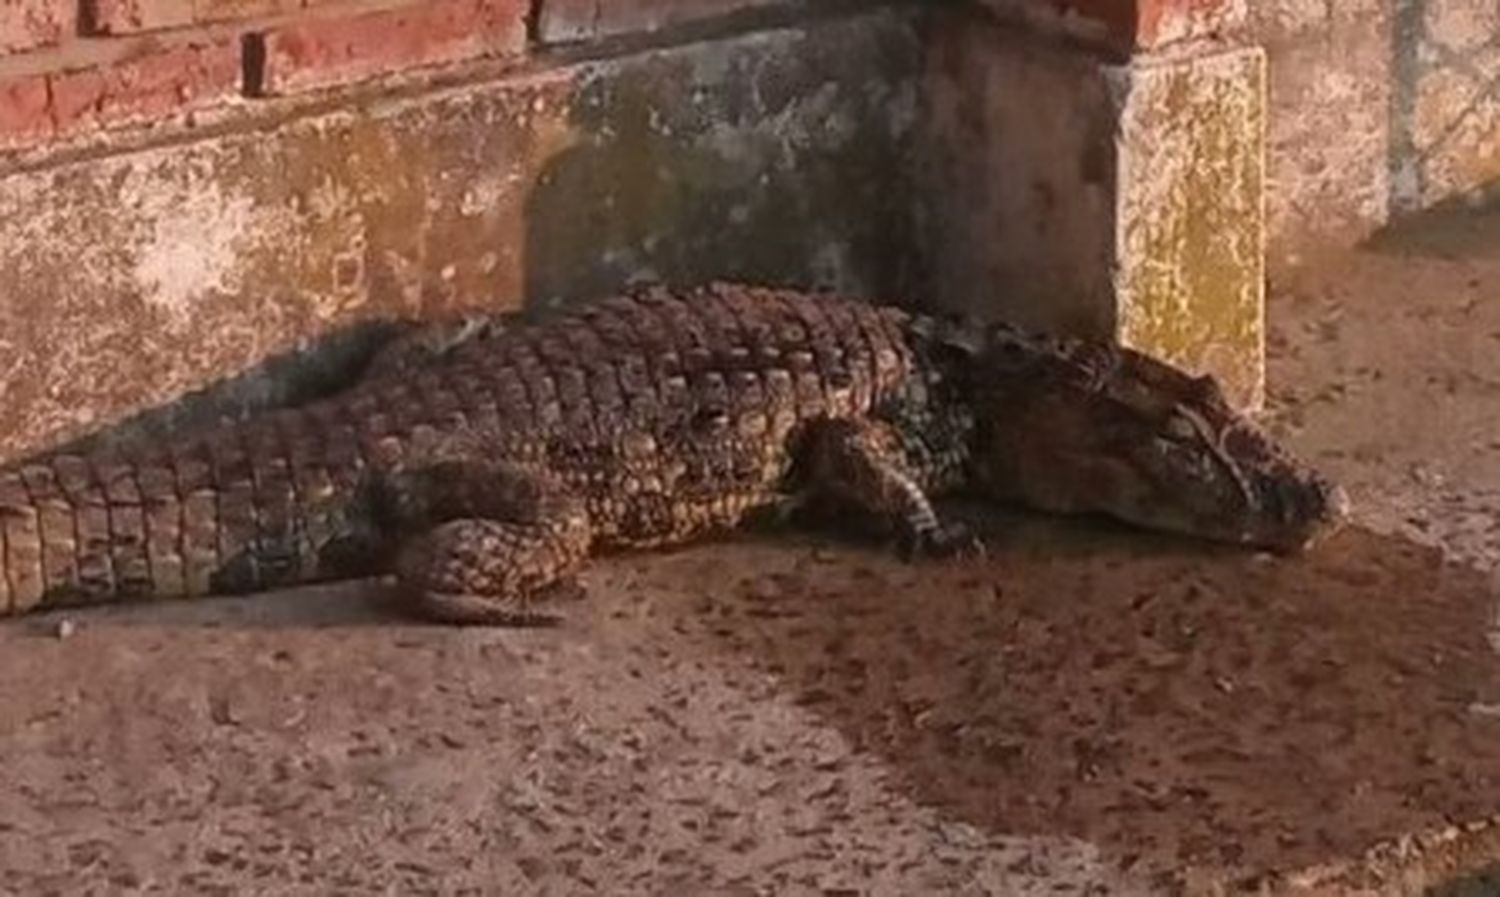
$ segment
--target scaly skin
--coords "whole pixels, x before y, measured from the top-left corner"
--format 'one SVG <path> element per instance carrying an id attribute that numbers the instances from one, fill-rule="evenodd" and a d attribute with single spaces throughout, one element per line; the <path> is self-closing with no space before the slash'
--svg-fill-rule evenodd
<path id="1" fill-rule="evenodd" d="M 240 592 L 344 576 L 395 572 L 414 613 L 457 623 L 551 621 L 586 558 L 604 551 L 677 544 L 813 498 L 891 525 L 910 553 L 943 554 L 975 548 L 972 538 L 938 518 L 929 497 L 962 489 L 1064 511 L 1099 511 L 1155 527 L 1274 547 L 1299 547 L 1337 523 L 1343 512 L 1341 493 L 1289 457 L 1222 401 L 1213 385 L 1122 349 L 1024 336 L 1006 328 L 936 320 L 838 298 L 735 286 L 688 292 L 646 291 L 607 301 L 557 321 L 507 332 L 494 321 L 457 329 L 429 328 L 391 347 L 358 384 L 329 399 L 122 454 L 55 456 L 0 474 L 0 610 L 16 613 L 58 604 Z"/>

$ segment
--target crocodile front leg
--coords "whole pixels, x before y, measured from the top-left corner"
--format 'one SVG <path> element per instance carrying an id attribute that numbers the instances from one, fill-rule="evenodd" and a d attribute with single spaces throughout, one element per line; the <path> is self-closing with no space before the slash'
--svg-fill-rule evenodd
<path id="1" fill-rule="evenodd" d="M 910 461 L 899 432 L 891 424 L 875 419 L 840 419 L 821 421 L 810 428 L 804 447 L 804 486 L 811 500 L 829 502 L 894 526 L 902 556 L 909 559 L 916 555 L 938 557 L 981 554 L 984 546 L 961 523 L 942 520 L 922 487 L 920 473 Z"/>
<path id="2" fill-rule="evenodd" d="M 593 533 L 583 504 L 543 476 L 501 463 L 469 460 L 446 460 L 385 474 L 379 486 L 382 523 L 396 543 L 395 569 L 403 602 L 416 614 L 435 621 L 459 624 L 534 625 L 560 622 L 564 615 L 564 604 L 582 594 L 574 576 L 589 553 Z"/>

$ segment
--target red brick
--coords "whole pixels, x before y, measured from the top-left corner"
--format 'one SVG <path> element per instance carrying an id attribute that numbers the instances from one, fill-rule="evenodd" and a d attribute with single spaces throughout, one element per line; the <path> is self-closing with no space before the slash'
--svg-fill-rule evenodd
<path id="1" fill-rule="evenodd" d="M 635 31 L 650 31 L 667 26 L 751 8 L 773 5 L 786 0 L 541 0 L 539 19 L 539 38 L 546 43 L 584 40 Z"/>
<path id="2" fill-rule="evenodd" d="M 57 129 L 64 134 L 91 125 L 109 125 L 127 121 L 157 118 L 214 104 L 238 93 L 241 74 L 238 43 L 223 41 L 212 44 L 163 48 L 105 67 L 51 75 L 51 106 Z"/>
<path id="3" fill-rule="evenodd" d="M 48 74 L 39 74 L 0 79 L 0 146 L 9 148 L 40 143 L 52 138 L 70 136 L 93 128 L 153 120 L 221 102 L 239 93 L 241 71 L 237 43 L 226 41 L 205 45 L 160 48 L 107 65 Z"/>
<path id="4" fill-rule="evenodd" d="M 1150 48 L 1186 38 L 1203 36 L 1221 27 L 1232 24 L 1245 11 L 1245 0 L 1041 0 L 1059 13 L 1078 16 L 1102 25 L 1113 42 L 1128 47 Z"/>
<path id="5" fill-rule="evenodd" d="M 1243 21 L 1247 7 L 1247 0 L 1139 0 L 1137 19 L 1136 41 L 1139 46 L 1152 47 L 1190 38 L 1207 36 L 1217 31 L 1233 29 Z"/>
<path id="6" fill-rule="evenodd" d="M 433 0 L 403 7 L 342 17 L 324 18 L 275 29 L 264 34 L 264 67 L 259 88 L 268 93 L 288 93 L 359 81 L 390 72 L 493 55 L 518 53 L 525 48 L 529 0 Z"/>
<path id="7" fill-rule="evenodd" d="M 124 34 L 293 12 L 303 7 L 327 0 L 83 0 L 86 9 L 85 18 L 94 34 Z"/>
<path id="8" fill-rule="evenodd" d="M 53 127 L 49 109 L 49 94 L 46 75 L 29 75 L 0 80 L 0 146 L 11 147 L 36 142 L 50 136 Z"/>
<path id="9" fill-rule="evenodd" d="M 75 30 L 76 0 L 0 0 L 0 53 L 14 53 L 57 44 L 65 33 Z"/>

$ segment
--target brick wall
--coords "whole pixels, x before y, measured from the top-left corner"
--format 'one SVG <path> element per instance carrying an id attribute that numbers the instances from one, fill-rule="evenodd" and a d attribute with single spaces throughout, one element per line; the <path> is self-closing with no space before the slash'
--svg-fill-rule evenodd
<path id="1" fill-rule="evenodd" d="M 0 461 L 249 372 L 269 356 L 300 353 L 323 335 L 370 320 L 579 302 L 644 277 L 686 282 L 733 277 L 944 304 L 939 273 L 955 284 L 951 304 L 1062 327 L 1167 334 L 1148 346 L 1217 371 L 1259 369 L 1224 357 L 1259 358 L 1259 309 L 1262 185 L 1273 250 L 1287 258 L 1333 228 L 1361 235 L 1393 213 L 1499 184 L 1492 0 L 1370 0 L 1330 5 L 1324 0 L 604 0 L 0 0 L 0 454 Z M 1269 178 L 1258 163 L 1262 57 L 1244 43 L 1266 45 L 1271 61 Z M 1207 196 L 1246 239 L 1196 244 Z M 1199 189 L 1187 174 L 1229 158 L 1242 190 Z M 299 378 L 274 371 L 244 380 L 246 401 L 259 401 Z M 1183 295 L 1236 297 L 1208 315 Z M 1187 290 L 1190 262 L 1210 287 Z M 926 183 L 957 170 L 974 176 Z"/>
<path id="2" fill-rule="evenodd" d="M 482 59 L 523 60 L 529 52 L 549 45 L 656 29 L 773 5 L 780 0 L 247 0 L 0 0 L 0 152 L 15 153 L 170 121 L 189 124 L 207 114 L 230 113 L 276 96 L 305 95 L 393 75 Z"/>

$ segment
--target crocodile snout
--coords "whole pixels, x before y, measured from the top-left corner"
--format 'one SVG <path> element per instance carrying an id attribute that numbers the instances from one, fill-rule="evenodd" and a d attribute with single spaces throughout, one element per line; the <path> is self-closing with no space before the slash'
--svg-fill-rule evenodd
<path id="1" fill-rule="evenodd" d="M 1347 520 L 1351 512 L 1351 500 L 1343 487 L 1317 473 L 1299 477 L 1277 480 L 1263 491 L 1265 505 L 1275 523 L 1270 523 L 1270 538 L 1265 539 L 1273 548 L 1288 552 L 1300 551 L 1340 528 Z"/>

